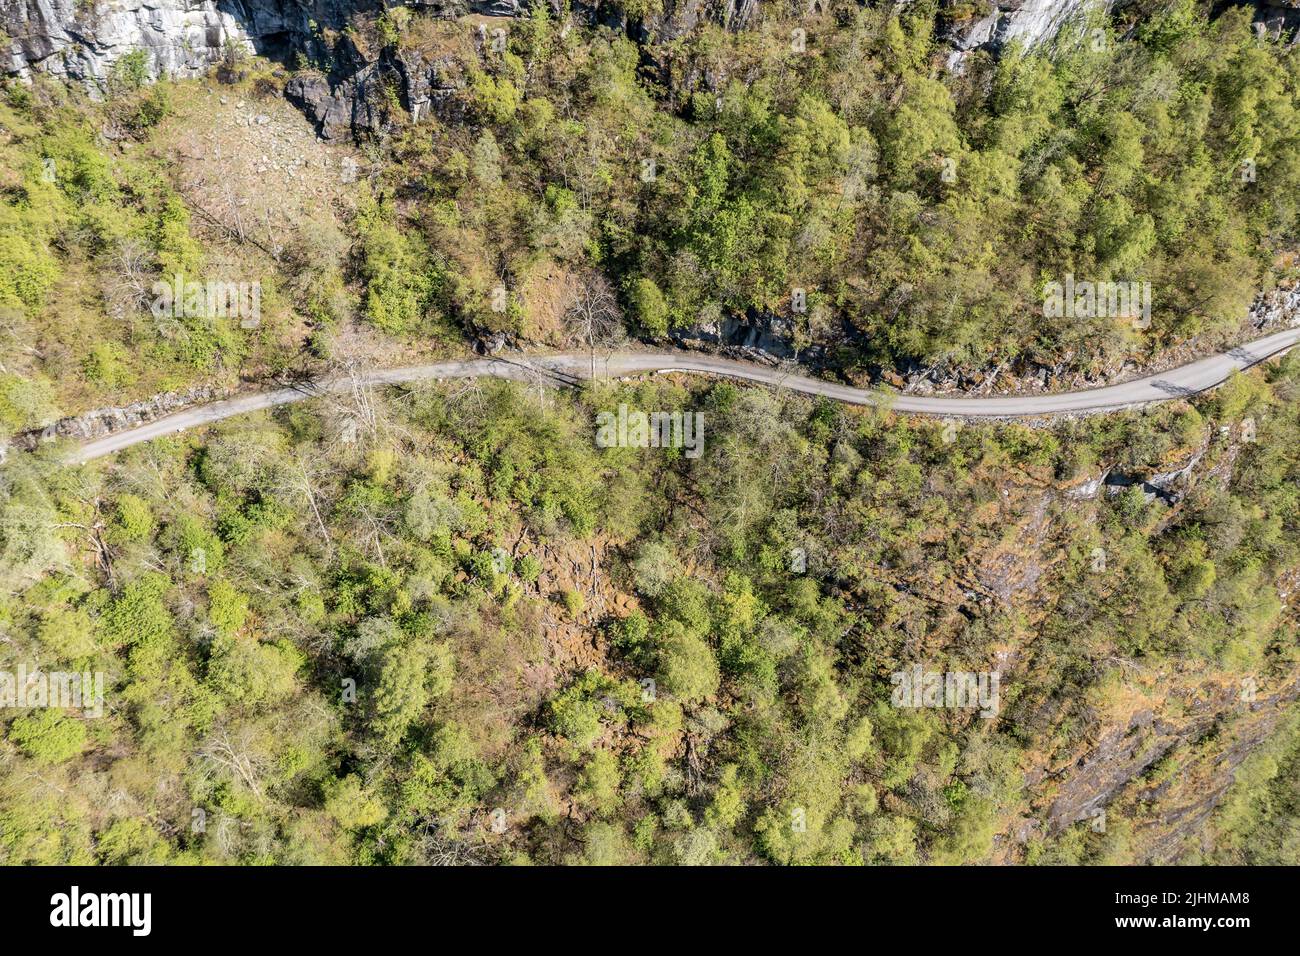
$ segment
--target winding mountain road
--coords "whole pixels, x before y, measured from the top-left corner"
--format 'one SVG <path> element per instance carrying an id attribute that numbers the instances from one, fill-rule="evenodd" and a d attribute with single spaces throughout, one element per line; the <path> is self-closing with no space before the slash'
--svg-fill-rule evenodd
<path id="1" fill-rule="evenodd" d="M 669 371 L 707 374 L 760 383 L 858 405 L 885 403 L 900 412 L 959 418 L 1012 419 L 1113 410 L 1185 397 L 1216 387 L 1235 371 L 1247 368 L 1300 343 L 1300 326 L 1295 326 L 1181 367 L 1123 383 L 1068 393 L 981 398 L 921 396 L 856 388 L 795 374 L 782 369 L 685 351 L 617 352 L 595 358 L 595 376 L 603 379 Z M 70 463 L 84 463 L 153 438 L 194 428 L 232 417 L 325 394 L 346 392 L 354 387 L 354 379 L 342 376 L 291 387 L 284 387 L 185 409 L 135 428 L 85 442 L 69 455 Z M 456 379 L 482 376 L 570 384 L 592 377 L 592 357 L 585 353 L 563 353 L 546 356 L 494 357 L 376 371 L 364 375 L 366 381 L 378 384 L 396 384 L 435 379 Z"/>

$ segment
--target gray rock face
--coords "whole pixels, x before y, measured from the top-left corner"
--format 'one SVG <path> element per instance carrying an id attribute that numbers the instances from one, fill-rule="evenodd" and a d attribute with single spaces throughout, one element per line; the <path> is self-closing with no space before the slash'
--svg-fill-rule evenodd
<path id="1" fill-rule="evenodd" d="M 955 49 L 948 61 L 950 69 L 960 70 L 965 57 L 974 50 L 983 49 L 996 53 L 1015 41 L 1026 47 L 1032 47 L 1051 40 L 1069 20 L 1083 13 L 1089 6 L 1104 3 L 1108 9 L 1111 0 L 979 0 L 977 11 L 972 15 L 949 20 L 943 35 Z"/>
<path id="2" fill-rule="evenodd" d="M 1104 6 L 1109 11 L 1115 0 L 977 0 L 973 13 L 961 0 L 949 0 L 946 13 L 949 17 L 941 33 L 955 49 L 947 61 L 951 69 L 960 70 L 969 52 L 981 49 L 997 53 L 1013 42 L 1032 47 L 1052 40 L 1067 22 L 1084 14 L 1092 6 Z M 1253 8 L 1256 33 L 1273 37 L 1290 37 L 1292 43 L 1300 42 L 1300 4 L 1295 0 L 1241 0 L 1241 4 Z"/>
<path id="3" fill-rule="evenodd" d="M 7 51 L 6 73 L 24 75 L 36 69 L 65 79 L 102 85 L 115 62 L 128 53 L 142 49 L 150 52 L 147 68 L 151 78 L 162 74 L 186 76 L 201 72 L 220 55 L 227 42 L 247 44 L 247 35 L 233 15 L 218 10 L 212 1 L 195 4 L 180 2 L 162 3 L 157 0 L 120 0 L 91 7 L 74 0 L 4 0 L 0 22 L 11 42 Z"/>
<path id="4" fill-rule="evenodd" d="M 1253 19 L 1256 33 L 1276 39 L 1288 36 L 1293 45 L 1300 42 L 1300 4 L 1295 0 L 1254 0 L 1249 4 L 1254 10 Z"/>
<path id="5" fill-rule="evenodd" d="M 314 44 L 313 24 L 342 26 L 348 14 L 376 4 L 341 0 L 99 0 L 0 0 L 0 27 L 9 41 L 0 62 L 6 74 L 26 77 L 37 71 L 83 85 L 93 92 L 104 91 L 117 61 L 131 52 L 147 51 L 144 66 L 149 78 L 198 76 L 224 57 L 228 47 L 278 57 Z"/>
<path id="6" fill-rule="evenodd" d="M 1146 801 L 1159 800 L 1162 812 L 1142 819 L 1137 828 L 1149 841 L 1142 863 L 1169 863 L 1193 850 L 1189 841 L 1227 792 L 1241 763 L 1275 732 L 1287 709 L 1300 694 L 1300 685 L 1291 680 L 1269 695 L 1260 694 L 1256 702 L 1243 704 L 1240 685 L 1209 682 L 1178 696 L 1183 702 L 1181 713 L 1161 715 L 1151 710 L 1136 711 L 1125 723 L 1112 725 L 1090 742 L 1073 763 L 1053 773 L 1054 794 L 1044 822 L 1046 833 L 1056 833 L 1079 821 L 1096 820 L 1113 798 L 1141 783 L 1141 775 L 1173 750 L 1190 746 L 1213 728 L 1223 728 L 1223 739 L 1230 741 L 1220 753 L 1206 756 L 1196 772 L 1171 776 L 1162 782 L 1144 785 Z"/>
<path id="7" fill-rule="evenodd" d="M 385 92 L 389 88 L 398 90 L 401 108 L 417 123 L 435 113 L 446 120 L 458 120 L 460 105 L 453 97 L 465 84 L 462 68 L 454 56 L 433 54 L 402 47 L 386 47 L 373 59 L 366 59 L 345 34 L 332 50 L 330 58 L 336 65 L 331 74 L 314 71 L 301 72 L 286 83 L 285 96 L 314 121 L 321 136 L 328 139 L 344 136 L 361 137 L 378 131 L 387 123 L 390 104 Z"/>
<path id="8" fill-rule="evenodd" d="M 1064 493 L 1066 497 L 1072 500 L 1090 500 L 1096 498 L 1104 484 L 1110 472 L 1106 471 L 1097 477 L 1087 480 L 1082 483 L 1066 489 Z"/>
<path id="9" fill-rule="evenodd" d="M 751 23 L 760 8 L 760 0 L 664 0 L 662 12 L 649 18 L 645 25 L 653 30 L 660 40 L 672 40 L 688 34 L 700 24 L 706 22 L 715 22 L 727 29 L 735 31 L 743 29 Z M 590 12 L 588 18 L 609 24 L 609 18 L 597 16 L 598 0 L 592 0 L 583 7 Z"/>
<path id="10" fill-rule="evenodd" d="M 676 345 L 687 348 L 719 349 L 727 355 L 772 363 L 793 358 L 797 355 L 793 343 L 794 330 L 787 320 L 778 315 L 762 314 L 749 317 L 720 316 L 688 328 L 675 330 L 670 334 Z M 806 353 L 800 356 L 809 362 L 822 354 L 822 347 L 815 347 L 813 356 Z"/>
<path id="11" fill-rule="evenodd" d="M 182 392 L 166 393 L 125 406 L 96 409 L 78 416 L 63 418 L 46 427 L 17 435 L 9 441 L 12 448 L 31 451 L 43 442 L 63 438 L 85 441 L 145 424 L 185 407 L 228 397 L 233 393 L 229 390 L 211 386 L 198 386 Z M 0 447 L 0 462 L 4 450 Z"/>
<path id="12" fill-rule="evenodd" d="M 998 6 L 999 16 L 992 40 L 1000 47 L 1017 40 L 1028 47 L 1052 38 L 1069 19 L 1082 12 L 1090 5 L 1100 5 L 1100 0 L 1006 0 Z"/>

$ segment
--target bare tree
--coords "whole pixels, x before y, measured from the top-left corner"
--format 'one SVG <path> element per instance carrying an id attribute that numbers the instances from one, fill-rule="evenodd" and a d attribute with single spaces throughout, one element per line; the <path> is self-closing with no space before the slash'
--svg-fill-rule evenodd
<path id="1" fill-rule="evenodd" d="M 153 258 L 145 244 L 135 239 L 128 238 L 117 244 L 112 257 L 113 268 L 106 292 L 107 306 L 110 314 L 119 320 L 136 315 L 151 299 L 154 282 L 153 267 Z"/>
<path id="2" fill-rule="evenodd" d="M 3 305 L 0 309 L 0 356 L 16 356 L 22 353 L 39 357 L 40 351 L 30 343 L 36 338 L 21 309 Z M 0 358 L 0 372 L 10 371 L 4 361 Z"/>
<path id="3" fill-rule="evenodd" d="M 332 557 L 333 553 L 332 539 L 319 507 L 315 487 L 314 467 L 309 469 L 308 462 L 301 454 L 295 454 L 294 461 L 297 467 L 290 479 L 295 490 L 301 493 L 306 499 L 309 504 L 322 538 L 327 554 Z"/>
<path id="4" fill-rule="evenodd" d="M 327 390 L 321 390 L 320 395 L 327 400 L 339 418 L 339 440 L 349 444 L 357 441 L 359 431 L 365 437 L 373 439 L 378 436 L 381 420 L 377 399 L 375 383 L 358 360 L 348 359 L 331 365 L 336 373 L 326 378 L 335 380 Z"/>
<path id="5" fill-rule="evenodd" d="M 267 769 L 267 758 L 255 745 L 255 733 L 249 728 L 243 728 L 233 737 L 225 726 L 217 729 L 198 752 L 200 756 L 215 766 L 223 768 L 237 776 L 259 801 L 263 796 L 261 781 Z"/>
<path id="6" fill-rule="evenodd" d="M 623 334 L 622 313 L 611 285 L 605 277 L 598 272 L 592 271 L 581 277 L 574 287 L 565 315 L 570 331 L 568 341 L 584 341 L 591 353 L 591 378 L 595 379 L 595 350 L 598 345 L 612 345 L 622 340 Z"/>

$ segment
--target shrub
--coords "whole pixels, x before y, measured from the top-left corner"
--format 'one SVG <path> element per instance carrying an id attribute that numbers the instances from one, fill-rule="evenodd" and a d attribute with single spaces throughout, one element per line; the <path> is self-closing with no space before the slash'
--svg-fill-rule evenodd
<path id="1" fill-rule="evenodd" d="M 581 593 L 575 590 L 566 590 L 562 592 L 561 599 L 563 605 L 566 611 L 571 618 L 577 618 L 585 608 L 585 600 Z"/>
<path id="2" fill-rule="evenodd" d="M 84 724 L 53 709 L 44 708 L 15 719 L 9 730 L 9 738 L 17 744 L 24 754 L 38 763 L 45 765 L 63 762 L 79 754 L 85 745 L 87 733 Z"/>

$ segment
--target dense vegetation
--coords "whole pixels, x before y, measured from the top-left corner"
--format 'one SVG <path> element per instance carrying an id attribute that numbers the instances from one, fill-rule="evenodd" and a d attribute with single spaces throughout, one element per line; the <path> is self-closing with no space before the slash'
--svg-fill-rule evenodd
<path id="1" fill-rule="evenodd" d="M 400 162 L 384 178 L 394 193 L 420 185 L 410 209 L 445 272 L 445 309 L 480 323 L 503 324 L 481 303 L 498 276 L 483 274 L 487 262 L 519 290 L 555 268 L 603 270 L 619 290 L 639 332 L 652 335 L 733 315 L 779 314 L 796 324 L 798 341 L 850 348 L 857 361 L 983 364 L 1017 355 L 1090 367 L 1134 346 L 1126 323 L 1043 318 L 1042 285 L 1069 272 L 1096 280 L 1131 278 L 1152 282 L 1156 319 L 1147 344 L 1166 344 L 1208 330 L 1234 327 L 1293 231 L 1299 180 L 1295 51 L 1256 39 L 1243 9 L 1210 23 L 1187 1 L 1154 10 L 1126 43 L 1104 19 L 1071 25 L 1047 51 L 974 58 L 961 78 L 934 70 L 944 48 L 932 38 L 933 11 L 925 3 L 894 9 L 843 4 L 807 24 L 806 48 L 792 49 L 788 24 L 777 19 L 738 34 L 705 27 L 648 54 L 621 37 L 562 32 L 545 14 L 511 27 L 508 51 L 468 55 L 470 123 L 393 133 Z M 399 43 L 438 48 L 458 28 L 429 23 L 411 25 Z M 794 287 L 811 293 L 808 312 L 791 312 Z"/>
<path id="2" fill-rule="evenodd" d="M 1295 865 L 1300 858 L 1300 752 L 1296 719 L 1292 717 L 1269 745 L 1253 755 L 1238 774 L 1235 783 L 1215 821 L 1213 852 L 1195 862 L 1274 866 Z"/>
<path id="3" fill-rule="evenodd" d="M 920 421 L 731 384 L 656 378 L 555 392 L 536 384 L 472 383 L 352 393 L 151 442 L 85 468 L 60 465 L 57 442 L 0 461 L 0 670 L 103 672 L 105 716 L 44 708 L 0 709 L 0 862 L 1122 863 L 1196 855 L 1218 862 L 1296 862 L 1296 573 L 1300 563 L 1300 358 L 1294 355 L 1193 402 L 1036 428 Z M 1295 49 L 1255 36 L 1241 10 L 1211 20 L 1184 0 L 1125 13 L 1141 21 L 1072 23 L 1048 49 L 969 58 L 961 75 L 943 71 L 932 6 L 832 4 L 796 50 L 780 17 L 735 34 L 704 24 L 673 42 L 563 26 L 543 10 L 510 25 L 504 50 L 476 40 L 472 25 L 394 12 L 354 27 L 357 45 L 423 51 L 465 82 L 430 119 L 413 124 L 396 99 L 360 157 L 364 170 L 284 226 L 238 217 L 262 185 L 230 175 L 214 200 L 179 158 L 205 109 L 241 97 L 269 112 L 289 74 L 254 62 L 236 88 L 201 82 L 143 86 L 139 59 L 124 61 L 103 104 L 44 83 L 6 88 L 0 115 L 0 437 L 88 408 L 171 389 L 464 349 L 469 337 L 505 331 L 524 344 L 573 347 L 764 314 L 788 318 L 797 347 L 823 346 L 846 369 L 923 362 L 979 367 L 1020 357 L 1089 371 L 1199 335 L 1230 335 L 1254 293 L 1287 270 L 1300 177 Z M 1045 318 L 1042 285 L 1065 275 L 1152 281 L 1154 325 Z M 262 281 L 262 324 L 150 313 L 152 283 L 176 275 Z M 705 453 L 594 446 L 593 414 L 618 405 L 703 413 Z M 892 706 L 891 675 L 910 666 L 1002 674 L 999 712 Z M 1147 763 L 1096 774 L 1104 827 L 1072 772 L 1115 738 L 1141 737 L 1152 711 L 1169 731 Z M 1195 460 L 1189 490 L 1173 504 L 1132 488 L 1075 500 L 1065 490 L 1108 469 L 1138 479 Z M 1226 790 L 1209 850 L 1163 820 L 1157 808 L 1212 792 Z M 791 311 L 793 288 L 808 289 L 808 311 Z"/>
<path id="4" fill-rule="evenodd" d="M 576 398 L 503 383 L 371 395 L 355 442 L 339 439 L 356 408 L 316 403 L 130 449 L 111 464 L 72 471 L 27 455 L 6 464 L 0 613 L 7 665 L 107 672 L 107 716 L 14 714 L 0 743 L 0 852 L 7 861 L 129 861 L 948 862 L 1002 859 L 1142 859 L 1145 778 L 1118 793 L 1105 834 L 1079 826 L 1008 844 L 1017 819 L 1045 812 L 1053 793 L 1028 774 L 1070 764 L 1094 727 L 1143 705 L 1168 707 L 1187 690 L 1254 679 L 1267 695 L 1295 680 L 1295 625 L 1275 582 L 1299 561 L 1300 359 L 1246 378 L 1204 403 L 1044 429 L 944 427 L 721 383 L 695 389 L 666 381 L 600 386 Z M 1052 489 L 1103 459 L 1136 473 L 1202 445 L 1215 472 L 1174 509 L 1135 490 L 1071 503 Z M 619 402 L 706 414 L 708 451 L 696 461 L 670 450 L 593 447 L 592 411 Z M 993 720 L 963 710 L 890 707 L 890 674 L 917 662 L 938 670 L 1002 670 L 1002 708 Z M 1231 700 L 1216 718 L 1227 729 L 1250 710 Z M 1243 415 L 1257 423 L 1258 442 L 1239 440 Z M 1164 773 L 1209 744 L 1170 753 Z"/>
<path id="5" fill-rule="evenodd" d="M 138 71 L 120 68 L 109 103 L 95 107 L 50 86 L 11 85 L 1 109 L 5 237 L 0 248 L 0 333 L 15 354 L 0 373 L 0 428 L 19 429 L 106 398 L 145 394 L 238 370 L 255 375 L 330 359 L 367 358 L 332 337 L 356 315 L 399 340 L 451 342 L 494 329 L 553 347 L 579 341 L 574 299 L 598 299 L 605 319 L 647 339 L 733 317 L 787 319 L 795 347 L 822 346 L 843 368 L 929 364 L 983 368 L 1015 358 L 1087 372 L 1200 335 L 1235 332 L 1254 294 L 1288 269 L 1300 180 L 1295 47 L 1255 36 L 1244 8 L 1211 20 L 1190 0 L 1072 23 L 1045 48 L 969 57 L 960 75 L 944 71 L 932 3 L 895 8 L 841 3 L 801 24 L 807 43 L 792 43 L 789 23 L 767 10 L 753 28 L 731 33 L 705 23 L 672 43 L 635 42 L 607 29 L 566 28 L 544 8 L 507 26 L 502 41 L 476 39 L 473 23 L 435 20 L 401 9 L 353 25 L 348 43 L 409 51 L 461 85 L 430 117 L 414 124 L 393 95 L 374 106 L 386 113 L 367 148 L 368 171 L 336 219 L 325 208 L 261 248 L 245 234 L 237 204 L 189 209 L 176 197 L 175 103 L 189 103 L 193 84 L 138 89 Z M 199 278 L 232 273 L 264 281 L 267 324 L 254 334 L 225 323 L 154 323 L 146 313 L 151 282 L 180 273 Z M 1127 320 L 1044 317 L 1043 286 L 1070 273 L 1083 279 L 1150 281 L 1155 304 L 1151 329 L 1136 333 Z M 244 87 L 255 97 L 276 96 L 289 74 L 252 63 Z M 793 289 L 807 290 L 807 309 L 794 310 Z"/>

